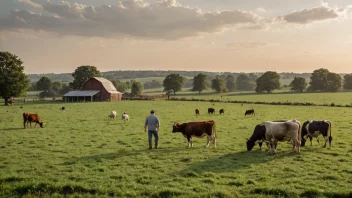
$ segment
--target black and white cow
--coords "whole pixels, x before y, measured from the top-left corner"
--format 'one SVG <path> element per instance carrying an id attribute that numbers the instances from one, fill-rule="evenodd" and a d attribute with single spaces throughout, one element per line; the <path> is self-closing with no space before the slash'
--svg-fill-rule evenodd
<path id="1" fill-rule="evenodd" d="M 333 139 L 331 135 L 331 122 L 327 120 L 309 120 L 305 122 L 304 122 L 302 126 L 301 137 L 301 145 L 302 147 L 305 146 L 306 138 L 309 137 L 311 145 L 312 147 L 312 139 L 313 137 L 317 138 L 318 144 L 319 142 L 318 137 L 320 134 L 324 137 L 325 141 L 324 147 L 325 149 L 327 141 L 329 141 L 329 146 L 331 146 L 332 139 Z"/>
<path id="2" fill-rule="evenodd" d="M 272 153 L 276 153 L 276 149 L 278 141 L 286 141 L 290 139 L 292 140 L 292 151 L 295 152 L 300 152 L 300 134 L 299 136 L 300 130 L 300 125 L 299 121 L 295 120 L 288 120 L 290 121 L 282 122 L 272 122 L 268 121 L 257 125 L 256 126 L 252 135 L 246 142 L 247 146 L 247 150 L 250 151 L 254 146 L 256 141 L 264 141 L 269 143 L 271 147 L 271 151 Z"/>

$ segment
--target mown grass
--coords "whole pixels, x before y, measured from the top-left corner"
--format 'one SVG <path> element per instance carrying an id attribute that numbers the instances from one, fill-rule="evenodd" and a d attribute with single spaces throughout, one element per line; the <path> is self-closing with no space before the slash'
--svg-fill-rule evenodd
<path id="1" fill-rule="evenodd" d="M 350 134 L 352 109 L 344 108 L 256 105 L 220 103 L 215 103 L 216 115 L 210 116 L 206 114 L 209 103 L 197 102 L 147 101 L 124 101 L 119 103 L 91 103 L 27 104 L 21 109 L 17 106 L 0 107 L 0 197 L 15 197 L 19 196 L 30 197 L 61 197 L 65 196 L 80 197 L 92 196 L 99 197 L 257 197 L 350 197 L 352 180 L 352 138 Z M 246 151 L 245 138 L 249 138 L 256 124 L 268 120 L 287 119 L 296 118 L 302 122 L 308 119 L 328 119 L 332 121 L 332 134 L 334 138 L 331 148 L 322 148 L 323 144 L 314 141 L 312 146 L 308 145 L 301 150 L 301 154 L 291 154 L 291 144 L 279 143 L 277 154 L 273 156 L 266 152 L 259 151 L 257 145 L 251 153 Z M 187 148 L 187 140 L 180 134 L 173 134 L 171 130 L 174 120 L 179 122 L 215 119 L 217 126 L 217 148 L 205 148 L 206 138 L 194 140 L 194 148 Z M 149 113 L 150 109 L 155 109 L 161 121 L 160 142 L 159 149 L 148 150 L 147 135 L 143 130 L 144 119 Z M 47 128 L 35 128 L 23 129 L 22 116 L 23 111 L 39 113 Z M 131 120 L 125 123 L 121 120 L 108 120 L 107 116 L 114 109 L 120 114 L 124 111 L 129 114 Z M 257 115 L 244 117 L 244 110 L 254 108 Z M 194 114 L 195 107 L 201 109 L 201 116 L 197 119 Z M 217 114 L 220 107 L 225 109 L 224 117 Z M 58 110 L 62 106 L 66 107 L 65 113 Z"/>

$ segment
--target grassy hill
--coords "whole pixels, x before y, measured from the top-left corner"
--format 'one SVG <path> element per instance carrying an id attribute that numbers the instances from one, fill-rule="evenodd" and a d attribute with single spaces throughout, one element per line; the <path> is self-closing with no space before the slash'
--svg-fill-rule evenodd
<path id="1" fill-rule="evenodd" d="M 124 197 L 244 197 L 351 197 L 352 191 L 350 187 L 352 183 L 351 148 L 352 138 L 350 134 L 352 111 L 346 108 L 278 106 L 262 105 L 251 105 L 256 111 L 256 116 L 243 116 L 244 111 L 249 107 L 238 104 L 218 103 L 214 107 L 226 109 L 224 117 L 217 114 L 209 117 L 205 112 L 210 103 L 194 102 L 146 101 L 125 101 L 114 103 L 105 102 L 89 103 L 66 103 L 66 112 L 58 111 L 62 104 L 25 104 L 22 110 L 17 106 L 0 107 L 0 197 L 65 197 L 105 197 L 109 196 Z M 301 149 L 301 154 L 293 154 L 291 145 L 284 142 L 278 143 L 278 152 L 275 156 L 259 150 L 257 145 L 251 153 L 246 151 L 246 138 L 250 137 L 256 124 L 266 120 L 287 119 L 296 118 L 302 122 L 309 119 L 327 119 L 333 122 L 332 136 L 334 137 L 331 148 L 324 148 L 314 140 L 313 146 L 308 145 Z M 201 120 L 215 120 L 217 128 L 217 148 L 205 148 L 206 138 L 194 140 L 194 148 L 187 148 L 187 140 L 180 134 L 171 132 L 173 122 L 199 121 Z M 160 142 L 159 149 L 148 150 L 147 136 L 143 129 L 144 121 L 150 110 L 154 108 L 161 121 Z M 38 113 L 46 124 L 46 128 L 35 128 L 23 129 L 22 111 Z M 121 120 L 108 120 L 107 116 L 114 109 L 120 114 L 127 111 L 131 120 L 125 123 Z M 196 118 L 194 114 L 195 107 L 201 110 L 201 116 Z"/>

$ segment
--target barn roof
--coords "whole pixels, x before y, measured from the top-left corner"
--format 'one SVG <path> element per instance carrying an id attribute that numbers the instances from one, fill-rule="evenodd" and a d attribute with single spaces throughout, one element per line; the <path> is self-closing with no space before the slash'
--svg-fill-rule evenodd
<path id="1" fill-rule="evenodd" d="M 97 90 L 85 90 L 83 91 L 71 91 L 65 94 L 64 96 L 67 97 L 78 97 L 89 96 L 93 96 L 101 91 Z"/>
<path id="2" fill-rule="evenodd" d="M 106 90 L 106 91 L 110 93 L 123 94 L 120 92 L 118 92 L 112 82 L 104 78 L 96 77 L 92 77 L 95 79 L 102 83 L 102 84 Z"/>

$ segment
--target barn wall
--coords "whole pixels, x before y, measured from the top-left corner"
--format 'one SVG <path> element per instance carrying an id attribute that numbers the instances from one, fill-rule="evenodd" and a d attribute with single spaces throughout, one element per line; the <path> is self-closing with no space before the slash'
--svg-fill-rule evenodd
<path id="1" fill-rule="evenodd" d="M 111 94 L 111 101 L 121 101 L 122 99 L 122 94 Z"/>
<path id="2" fill-rule="evenodd" d="M 122 97 L 122 94 L 111 94 L 105 90 L 105 89 L 101 82 L 93 78 L 86 82 L 86 83 L 82 89 L 83 90 L 100 90 L 100 92 L 96 95 L 96 99 L 99 101 L 121 101 Z"/>
<path id="3" fill-rule="evenodd" d="M 86 82 L 86 83 L 82 89 L 83 90 L 100 90 L 100 91 L 96 96 L 96 100 L 101 101 L 109 101 L 110 97 L 110 93 L 107 92 L 103 86 L 102 83 L 93 78 Z"/>

